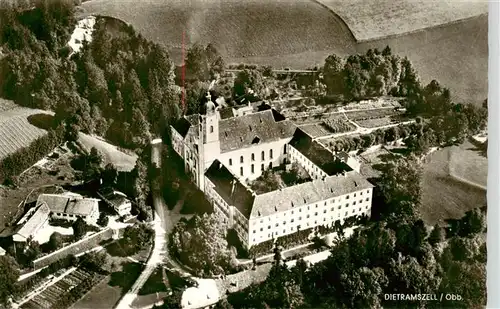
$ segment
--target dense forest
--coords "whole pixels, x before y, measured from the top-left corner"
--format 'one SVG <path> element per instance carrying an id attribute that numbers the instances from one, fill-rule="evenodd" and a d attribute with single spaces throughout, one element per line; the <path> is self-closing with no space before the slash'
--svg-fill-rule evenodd
<path id="1" fill-rule="evenodd" d="M 93 34 L 92 43 L 84 42 L 82 50 L 78 53 L 72 53 L 67 43 L 75 25 L 73 1 L 37 1 L 33 9 L 5 7 L 0 8 L 0 42 L 2 46 L 2 54 L 0 76 L 0 95 L 24 106 L 52 110 L 56 113 L 56 122 L 65 124 L 68 139 L 75 139 L 78 131 L 104 136 L 125 147 L 139 149 L 149 142 L 151 135 L 165 135 L 169 122 L 179 114 L 179 96 L 174 86 L 174 66 L 165 49 L 144 39 L 130 27 L 111 19 L 98 18 Z"/>

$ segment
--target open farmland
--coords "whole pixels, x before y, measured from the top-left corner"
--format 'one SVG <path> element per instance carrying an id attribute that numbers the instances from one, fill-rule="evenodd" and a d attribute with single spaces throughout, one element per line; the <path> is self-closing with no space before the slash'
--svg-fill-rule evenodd
<path id="1" fill-rule="evenodd" d="M 345 22 L 351 30 L 355 38 L 359 41 L 363 41 L 377 39 L 389 36 L 399 35 L 445 24 L 454 22 L 487 13 L 488 11 L 488 2 L 484 0 L 450 1 L 406 0 L 395 1 L 385 0 L 353 0 L 349 1 L 333 0 L 316 0 L 320 3 L 324 5 L 340 16 Z"/>
<path id="2" fill-rule="evenodd" d="M 455 147 L 446 147 L 435 152 L 426 158 L 427 161 L 424 165 L 424 172 L 422 182 L 422 204 L 420 209 L 423 219 L 427 224 L 444 223 L 444 219 L 452 218 L 456 219 L 462 217 L 465 212 L 474 208 L 486 205 L 486 190 L 477 187 L 460 181 L 450 176 L 450 163 L 455 164 L 454 159 L 450 162 L 450 158 L 455 157 L 449 153 L 457 151 Z M 471 147 L 469 143 L 465 143 L 459 146 L 462 156 L 459 162 L 476 162 L 478 154 L 473 151 L 466 150 Z M 487 171 L 486 164 L 481 164 L 476 166 L 477 170 L 472 174 L 481 177 L 486 177 Z"/>
<path id="3" fill-rule="evenodd" d="M 488 16 L 484 15 L 395 37 L 366 41 L 358 43 L 343 21 L 323 6 L 312 1 L 267 1 L 263 0 L 249 1 L 226 0 L 210 1 L 174 1 L 152 0 L 146 1 L 124 0 L 92 0 L 81 5 L 82 15 L 101 14 L 119 18 L 132 25 L 147 38 L 164 45 L 169 49 L 174 60 L 179 63 L 181 59 L 182 30 L 186 31 L 187 44 L 212 42 L 222 53 L 227 63 L 252 63 L 277 67 L 305 68 L 323 64 L 326 57 L 332 53 L 342 56 L 357 53 L 363 53 L 370 48 L 382 49 L 388 44 L 395 54 L 409 57 L 417 70 L 424 84 L 434 79 L 450 89 L 454 100 L 462 102 L 482 102 L 487 96 L 488 30 Z M 356 0 L 355 5 L 365 12 L 368 5 L 374 6 L 375 0 L 367 2 Z M 418 1 L 419 5 L 427 7 L 443 1 Z M 355 12 L 353 2 L 345 1 L 342 7 Z M 413 24 L 399 11 L 400 21 Z M 384 0 L 382 8 L 395 3 Z M 380 12 L 379 8 L 375 7 L 373 12 Z"/>
<path id="4" fill-rule="evenodd" d="M 0 98 L 0 159 L 1 159 L 15 152 L 19 149 L 28 146 L 36 139 L 46 134 L 48 132 L 30 123 L 28 117 L 38 114 L 44 114 L 53 115 L 53 113 L 41 110 L 22 107 L 17 105 L 11 101 L 5 100 Z"/>

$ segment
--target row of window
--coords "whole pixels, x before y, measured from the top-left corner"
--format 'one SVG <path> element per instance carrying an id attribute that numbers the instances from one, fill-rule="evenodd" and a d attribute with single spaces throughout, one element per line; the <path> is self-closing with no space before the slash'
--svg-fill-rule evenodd
<path id="1" fill-rule="evenodd" d="M 273 151 L 271 148 L 269 151 L 269 159 L 273 159 Z M 265 159 L 265 153 L 263 150 L 261 153 L 261 161 L 264 161 Z M 255 155 L 253 152 L 251 155 L 251 161 L 255 161 Z M 244 163 L 244 157 L 242 156 L 240 156 L 240 163 Z M 233 162 L 231 157 L 229 160 L 229 165 L 232 166 Z M 285 153 L 286 155 L 286 150 Z"/>
<path id="2" fill-rule="evenodd" d="M 250 169 L 251 169 L 251 173 L 254 174 L 255 172 L 255 168 L 254 164 L 251 164 Z M 242 167 L 240 167 L 240 176 L 244 176 L 244 168 Z M 261 171 L 263 172 L 265 169 L 265 165 L 263 164 L 261 164 Z M 269 162 L 269 169 L 273 168 L 273 166 L 272 162 Z"/>
<path id="3" fill-rule="evenodd" d="M 300 225 L 296 225 L 298 226 L 293 226 L 289 228 L 289 232 L 291 233 L 296 232 L 303 226 Z M 279 236 L 279 231 L 274 231 L 276 232 L 272 232 L 268 233 L 267 238 L 270 239 L 270 238 L 275 236 Z M 311 224 L 308 221 L 306 224 L 306 228 L 309 228 Z M 318 222 L 316 219 L 314 222 L 314 226 L 318 226 Z M 286 227 L 283 231 L 282 235 L 286 234 L 287 230 Z M 360 208 L 358 209 L 360 215 L 362 213 L 362 209 Z M 255 243 L 256 239 L 254 237 L 251 242 Z M 331 216 L 331 220 L 333 223 L 334 218 L 335 217 Z M 323 223 L 325 223 L 327 218 L 323 218 Z M 348 216 L 348 212 L 346 212 L 344 218 Z M 263 239 L 263 235 L 260 235 L 259 239 Z M 353 209 L 352 213 L 354 214 L 355 211 Z M 337 219 L 341 216 L 337 215 Z M 255 229 L 252 233 L 256 233 Z M 365 214 L 369 212 L 365 211 Z M 368 209 L 368 206 L 365 208 Z M 263 229 L 260 230 L 263 231 Z"/>
<path id="4" fill-rule="evenodd" d="M 361 199 L 358 201 L 353 201 L 352 205 L 354 206 L 355 205 L 358 203 L 362 204 L 361 203 L 364 201 Z M 330 202 L 332 205 L 335 201 L 335 199 L 330 200 Z M 348 207 L 352 204 L 347 203 L 346 202 L 345 207 Z M 308 205 L 306 210 L 310 210 L 311 205 Z M 364 200 L 367 202 L 371 199 L 368 197 Z M 341 209 L 343 205 L 339 205 L 337 209 Z M 302 212 L 302 208 L 299 208 L 298 211 L 300 213 Z M 293 209 L 291 212 L 292 215 L 296 213 L 295 212 Z M 324 203 L 324 206 L 328 205 L 327 204 L 326 200 Z M 263 223 L 264 220 L 262 219 L 261 218 L 260 223 Z M 318 204 L 315 204 L 315 208 L 318 208 Z M 331 211 L 334 211 L 334 207 L 331 207 Z M 325 208 L 324 212 L 325 214 L 327 210 Z M 349 196 L 347 196 L 346 199 L 349 199 Z M 284 213 L 284 216 L 286 216 L 286 213 Z M 270 216 L 269 219 L 270 220 L 271 220 Z M 339 200 L 338 200 L 339 202 L 341 201 Z"/>
<path id="5" fill-rule="evenodd" d="M 290 218 L 290 223 L 294 223 L 295 219 L 293 217 L 291 220 Z M 344 215 L 344 216 L 348 216 L 349 211 L 346 211 Z M 307 214 L 309 215 L 306 215 L 306 219 L 309 219 L 311 215 Z M 278 223 L 275 223 L 275 227 L 277 227 L 281 224 Z M 298 221 L 302 220 L 302 216 L 298 217 Z M 287 223 L 286 219 L 284 222 L 283 220 L 283 225 L 286 225 Z M 318 212 L 316 212 L 315 211 L 314 216 L 318 216 Z M 268 225 L 267 229 L 271 229 L 271 225 Z M 324 210 L 323 213 L 326 214 L 328 210 Z M 260 231 L 263 231 L 264 228 L 262 227 L 261 226 Z M 368 204 L 365 208 L 366 210 L 369 208 Z M 355 213 L 355 209 L 352 209 L 352 213 Z M 340 213 L 337 213 L 337 217 L 340 217 Z M 331 208 L 331 211 L 334 211 L 334 208 Z M 362 209 L 363 208 L 359 208 L 360 213 Z M 256 230 L 253 230 L 253 233 L 256 233 Z M 324 218 L 323 221 L 326 221 L 326 218 Z M 341 207 L 340 205 L 338 209 L 342 208 Z M 333 215 L 332 218 L 333 220 Z M 316 220 L 315 223 L 316 225 Z"/>

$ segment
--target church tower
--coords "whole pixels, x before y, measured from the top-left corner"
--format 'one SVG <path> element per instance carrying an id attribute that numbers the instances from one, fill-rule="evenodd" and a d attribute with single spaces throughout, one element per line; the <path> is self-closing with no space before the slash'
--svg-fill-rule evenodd
<path id="1" fill-rule="evenodd" d="M 220 156 L 219 126 L 220 114 L 214 103 L 211 99 L 210 93 L 208 92 L 206 97 L 207 99 L 205 115 L 201 114 L 199 120 L 199 158 L 198 183 L 200 188 L 203 192 L 205 191 L 204 182 L 204 173 L 210 166 L 215 159 Z"/>

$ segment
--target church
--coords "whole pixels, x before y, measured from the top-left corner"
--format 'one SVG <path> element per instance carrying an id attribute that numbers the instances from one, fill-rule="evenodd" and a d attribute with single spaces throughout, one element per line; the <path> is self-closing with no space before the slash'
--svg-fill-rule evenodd
<path id="1" fill-rule="evenodd" d="M 191 175 L 193 181 L 205 194 L 214 207 L 214 212 L 220 216 L 229 227 L 236 230 L 243 244 L 248 248 L 259 243 L 285 235 L 322 225 L 332 225 L 336 220 L 342 221 L 351 216 L 370 215 L 371 209 L 373 185 L 366 180 L 359 172 L 359 167 L 347 156 L 337 156 L 304 132 L 291 121 L 272 108 L 244 113 L 228 113 L 227 109 L 216 105 L 208 94 L 204 114 L 184 116 L 171 127 L 173 148 L 184 160 L 186 172 Z M 258 194 L 249 184 L 264 173 L 291 164 L 297 164 L 310 175 L 309 181 Z"/>

